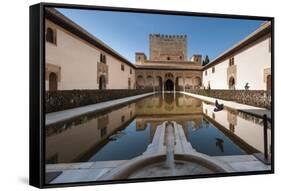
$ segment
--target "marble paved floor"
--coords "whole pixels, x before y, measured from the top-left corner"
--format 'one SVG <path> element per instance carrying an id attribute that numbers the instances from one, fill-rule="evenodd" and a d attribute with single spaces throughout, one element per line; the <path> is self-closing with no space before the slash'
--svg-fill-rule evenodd
<path id="1" fill-rule="evenodd" d="M 60 171 L 63 173 L 60 175 L 51 182 L 51 184 L 56 183 L 75 182 L 79 182 L 94 181 L 96 180 L 105 174 L 128 161 L 126 160 L 119 160 L 115 161 L 111 161 L 91 162 L 78 163 L 58 164 L 54 164 L 46 165 L 46 172 L 55 172 Z M 252 155 L 236 155 L 234 156 L 218 156 L 213 158 L 226 162 L 233 168 L 233 172 L 257 171 L 270 170 L 272 166 L 264 164 Z M 197 172 L 194 165 L 190 165 L 193 167 L 189 174 Z M 205 169 L 197 168 L 201 172 Z M 205 171 L 209 174 L 210 172 Z"/>

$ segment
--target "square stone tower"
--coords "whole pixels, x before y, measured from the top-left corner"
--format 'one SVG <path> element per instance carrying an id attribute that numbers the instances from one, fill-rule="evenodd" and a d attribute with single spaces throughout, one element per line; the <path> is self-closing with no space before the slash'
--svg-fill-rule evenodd
<path id="1" fill-rule="evenodd" d="M 198 64 L 202 64 L 202 55 L 196 54 L 192 56 L 191 61 L 197 63 Z"/>
<path id="2" fill-rule="evenodd" d="M 135 54 L 136 64 L 144 64 L 144 63 L 147 59 L 145 54 L 141 52 L 136 52 Z"/>
<path id="3" fill-rule="evenodd" d="M 168 61 L 166 62 L 173 61 L 187 61 L 188 56 L 187 55 L 187 36 L 185 35 L 170 35 L 154 34 L 150 34 L 149 36 L 150 50 L 150 60 L 153 61 Z"/>

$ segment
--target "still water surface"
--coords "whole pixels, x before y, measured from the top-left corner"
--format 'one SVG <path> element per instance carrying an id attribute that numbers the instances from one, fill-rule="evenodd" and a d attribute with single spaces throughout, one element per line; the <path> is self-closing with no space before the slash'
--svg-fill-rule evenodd
<path id="1" fill-rule="evenodd" d="M 233 110 L 225 109 L 219 112 L 213 112 L 214 105 L 202 101 L 182 94 L 166 94 L 158 94 L 101 112 L 80 116 L 65 122 L 51 125 L 46 128 L 46 160 L 47 164 L 76 162 L 95 161 L 122 160 L 134 158 L 142 154 L 151 142 L 158 125 L 165 121 L 175 121 L 182 125 L 187 139 L 197 151 L 211 156 L 240 155 L 261 152 L 264 150 L 262 120 L 258 118 Z M 270 135 L 270 127 L 267 134 Z M 269 143 L 271 141 L 269 136 Z"/>

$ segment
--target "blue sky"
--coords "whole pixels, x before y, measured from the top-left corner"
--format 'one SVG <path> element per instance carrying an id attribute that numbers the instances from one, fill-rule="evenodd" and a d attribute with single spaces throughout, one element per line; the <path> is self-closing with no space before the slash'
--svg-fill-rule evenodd
<path id="1" fill-rule="evenodd" d="M 149 34 L 153 33 L 182 35 L 187 34 L 188 55 L 189 59 L 193 54 L 201 54 L 204 56 L 207 54 L 211 60 L 230 47 L 241 40 L 254 31 L 260 26 L 263 21 L 257 20 L 228 19 L 220 18 L 186 16 L 133 13 L 87 10 L 71 9 L 57 9 L 62 13 L 69 18 L 108 45 L 133 63 L 135 63 L 135 52 L 143 52 L 149 57 Z"/>

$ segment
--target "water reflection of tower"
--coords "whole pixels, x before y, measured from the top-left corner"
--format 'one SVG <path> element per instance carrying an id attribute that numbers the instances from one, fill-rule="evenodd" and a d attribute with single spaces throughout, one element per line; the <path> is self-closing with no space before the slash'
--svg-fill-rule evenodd
<path id="1" fill-rule="evenodd" d="M 137 131 L 141 131 L 145 130 L 146 126 L 146 120 L 145 119 L 137 118 L 136 119 L 136 129 Z"/>
<path id="2" fill-rule="evenodd" d="M 143 131 L 147 129 L 145 128 L 149 128 L 150 139 L 150 143 L 152 141 L 154 134 L 158 125 L 156 121 L 156 123 L 154 122 L 148 122 L 147 120 L 140 118 L 136 118 L 136 130 L 139 131 Z"/>
<path id="3" fill-rule="evenodd" d="M 165 110 L 168 111 L 172 111 L 174 109 L 175 97 L 171 94 L 167 94 L 167 96 L 166 94 L 164 98 L 165 106 Z"/>
<path id="4" fill-rule="evenodd" d="M 189 120 L 186 124 L 186 128 L 187 127 L 186 129 L 189 129 L 189 128 L 193 131 L 195 131 L 203 127 L 204 119 L 201 117 L 197 117 L 199 118 L 193 118 Z"/>
<path id="5" fill-rule="evenodd" d="M 164 99 L 162 95 L 160 98 L 160 96 L 156 99 L 158 99 L 158 103 L 156 107 L 159 108 L 161 108 L 163 103 L 163 99 Z"/>
<path id="6" fill-rule="evenodd" d="M 237 113 L 235 111 L 227 110 L 227 118 L 229 125 L 229 129 L 233 134 L 235 131 L 235 127 L 237 124 Z"/>

